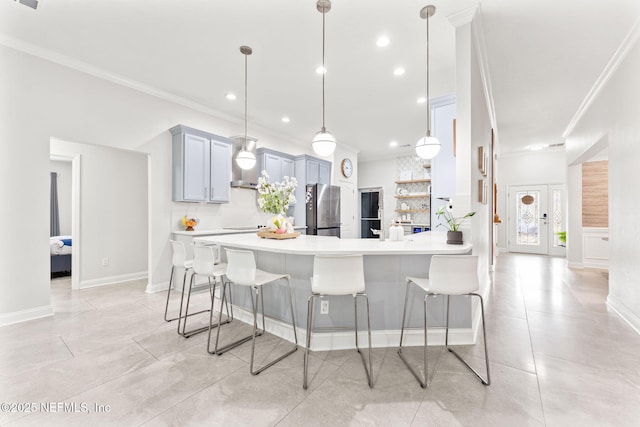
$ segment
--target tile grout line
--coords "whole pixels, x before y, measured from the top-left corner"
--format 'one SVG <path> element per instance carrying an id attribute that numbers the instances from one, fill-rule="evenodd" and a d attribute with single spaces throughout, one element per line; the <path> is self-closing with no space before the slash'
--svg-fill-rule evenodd
<path id="1" fill-rule="evenodd" d="M 133 338 L 130 338 L 133 342 L 147 353 L 152 356 L 155 360 L 159 362 L 160 360 L 160 359 L 143 346 L 137 341 Z"/>
<path id="2" fill-rule="evenodd" d="M 534 373 L 536 377 L 536 380 L 540 402 L 544 425 L 547 426 L 545 411 L 540 384 L 540 381 L 537 366 L 533 343 L 531 335 L 531 330 L 529 320 L 527 304 L 526 298 L 523 290 L 521 285 L 519 285 L 522 299 L 524 305 L 525 317 L 529 338 L 531 352 L 534 368 Z M 515 282 L 518 282 L 517 278 Z"/>
<path id="3" fill-rule="evenodd" d="M 62 336 L 59 336 L 60 339 L 63 343 L 72 356 L 72 358 L 73 358 L 77 357 L 75 355 L 63 338 Z"/>

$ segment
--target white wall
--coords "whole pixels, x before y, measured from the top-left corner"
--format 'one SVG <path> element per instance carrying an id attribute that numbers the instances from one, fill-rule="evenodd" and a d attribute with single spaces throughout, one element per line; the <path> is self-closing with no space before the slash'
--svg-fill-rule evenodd
<path id="1" fill-rule="evenodd" d="M 62 161 L 52 160 L 50 164 L 50 172 L 57 172 L 57 182 L 58 202 L 60 229 L 60 235 L 72 235 L 71 227 L 72 179 L 72 170 L 70 161 Z"/>
<path id="2" fill-rule="evenodd" d="M 60 141 L 51 141 L 51 151 L 52 155 L 71 156 L 80 155 L 80 191 L 78 195 L 80 204 L 79 236 L 74 236 L 74 257 L 80 257 L 79 286 L 85 287 L 147 276 L 147 154 L 108 147 Z M 104 258 L 108 259 L 108 265 L 103 267 L 102 262 Z"/>
<path id="3" fill-rule="evenodd" d="M 499 170 L 497 204 L 498 213 L 502 221 L 497 227 L 497 246 L 501 251 L 507 249 L 507 221 L 508 215 L 507 208 L 507 194 L 509 186 L 520 185 L 565 184 L 566 180 L 566 168 L 565 151 L 561 149 L 534 151 L 523 153 L 517 153 L 498 156 L 497 166 Z"/>
<path id="4" fill-rule="evenodd" d="M 613 57 L 620 60 L 618 68 L 610 68 L 611 73 L 603 75 L 603 84 L 576 125 L 567 136 L 567 161 L 569 165 L 604 138 L 608 138 L 609 172 L 609 293 L 608 302 L 630 322 L 640 332 L 640 250 L 640 223 L 637 219 L 637 214 L 640 210 L 640 203 L 635 186 L 640 182 L 640 136 L 640 80 L 637 76 L 640 69 L 640 28 L 636 26 L 634 36 L 628 39 L 632 42 L 617 51 L 617 55 L 626 51 L 626 56 Z"/>
<path id="5" fill-rule="evenodd" d="M 51 314 L 49 282 L 49 190 L 50 138 L 136 150 L 150 154 L 148 169 L 149 189 L 148 214 L 141 213 L 140 227 L 148 226 L 149 270 L 150 285 L 167 283 L 170 269 L 168 238 L 175 225 L 172 215 L 174 209 L 171 200 L 171 136 L 168 128 L 181 124 L 226 136 L 240 133 L 243 123 L 216 118 L 211 111 L 200 112 L 182 105 L 181 100 L 169 101 L 74 70 L 0 45 L 0 115 L 3 119 L 0 125 L 0 196 L 4 202 L 0 207 L 0 222 L 12 225 L 16 214 L 15 207 L 19 206 L 27 227 L 6 227 L 5 236 L 13 245 L 0 245 L 0 271 L 4 272 L 0 280 L 0 325 L 35 317 Z M 252 135 L 259 139 L 258 145 L 298 154 L 312 154 L 310 144 L 298 145 L 285 138 L 257 129 Z M 231 208 L 225 220 L 240 212 Z M 125 237 L 121 244 L 138 244 Z M 243 205 L 249 196 L 236 197 Z"/>

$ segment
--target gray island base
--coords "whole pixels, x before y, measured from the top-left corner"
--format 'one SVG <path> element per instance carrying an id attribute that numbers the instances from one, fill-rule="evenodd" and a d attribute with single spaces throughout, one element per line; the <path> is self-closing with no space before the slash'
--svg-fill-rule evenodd
<path id="1" fill-rule="evenodd" d="M 221 246 L 222 263 L 226 261 L 224 248 L 234 248 L 254 251 L 258 268 L 275 273 L 286 273 L 290 275 L 299 344 L 304 345 L 307 314 L 307 300 L 311 293 L 310 280 L 313 269 L 314 254 L 339 255 L 362 254 L 364 258 L 366 289 L 369 298 L 371 314 L 372 342 L 373 347 L 398 347 L 407 276 L 427 277 L 431 256 L 435 254 L 471 254 L 472 244 L 446 245 L 446 233 L 426 232 L 407 236 L 404 241 L 381 241 L 377 239 L 341 239 L 334 237 L 303 235 L 295 239 L 281 240 L 263 239 L 254 234 L 229 235 L 194 238 L 194 244 Z M 321 314 L 318 306 L 314 311 L 314 330 L 312 350 L 325 350 L 353 348 L 354 304 L 349 298 L 329 298 L 329 314 Z M 293 332 L 291 328 L 285 286 L 272 286 L 264 289 L 264 295 L 267 331 L 293 342 Z M 451 297 L 450 344 L 473 344 L 476 310 L 467 296 Z M 424 296 L 412 289 L 410 297 L 413 301 L 407 312 L 409 329 L 406 333 L 406 345 L 423 345 L 423 322 L 422 307 Z M 237 286 L 233 295 L 234 313 L 236 318 L 252 324 L 251 304 L 247 290 Z M 446 296 L 429 297 L 428 306 L 428 322 L 430 328 L 445 326 Z M 444 344 L 444 330 L 429 329 L 429 343 L 435 345 Z M 358 322 L 361 332 L 366 326 L 365 309 L 358 307 Z"/>

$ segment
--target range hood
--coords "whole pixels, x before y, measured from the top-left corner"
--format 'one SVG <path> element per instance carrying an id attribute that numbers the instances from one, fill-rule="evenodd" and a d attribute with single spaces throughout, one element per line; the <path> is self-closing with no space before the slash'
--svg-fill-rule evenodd
<path id="1" fill-rule="evenodd" d="M 229 137 L 233 140 L 232 167 L 231 187 L 241 188 L 256 189 L 258 178 L 258 163 L 254 168 L 247 170 L 240 168 L 235 161 L 237 155 L 245 146 L 245 135 L 237 135 Z M 246 139 L 246 149 L 255 155 L 256 155 L 256 145 L 257 139 L 247 136 Z"/>

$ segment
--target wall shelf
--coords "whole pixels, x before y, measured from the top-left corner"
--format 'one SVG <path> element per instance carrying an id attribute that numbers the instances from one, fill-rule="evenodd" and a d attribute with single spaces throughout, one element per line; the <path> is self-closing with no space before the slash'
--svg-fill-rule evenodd
<path id="1" fill-rule="evenodd" d="M 431 182 L 431 179 L 418 179 L 416 180 L 411 180 L 395 181 L 396 184 L 407 184 L 420 183 L 424 183 Z"/>
<path id="2" fill-rule="evenodd" d="M 429 196 L 429 194 L 424 194 L 422 195 L 396 195 L 395 198 L 402 199 L 409 199 L 424 198 L 428 198 Z"/>

